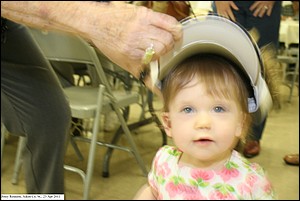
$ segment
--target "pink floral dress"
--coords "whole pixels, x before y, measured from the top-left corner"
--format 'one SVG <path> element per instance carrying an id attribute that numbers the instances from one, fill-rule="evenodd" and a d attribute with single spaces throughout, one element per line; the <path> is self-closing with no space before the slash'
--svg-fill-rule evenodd
<path id="1" fill-rule="evenodd" d="M 230 160 L 219 170 L 205 170 L 178 165 L 178 162 L 182 152 L 176 148 L 168 145 L 161 148 L 157 153 L 153 161 L 151 170 L 148 176 L 149 183 L 158 193 L 158 199 L 200 200 L 274 200 L 275 198 L 274 192 L 270 183 L 266 177 L 263 168 L 255 163 L 251 163 L 240 155 L 237 151 L 233 151 Z"/>

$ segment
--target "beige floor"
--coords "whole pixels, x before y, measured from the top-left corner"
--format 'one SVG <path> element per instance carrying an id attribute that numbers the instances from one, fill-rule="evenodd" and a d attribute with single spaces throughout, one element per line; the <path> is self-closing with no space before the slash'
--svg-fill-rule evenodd
<path id="1" fill-rule="evenodd" d="M 298 88 L 295 88 L 291 104 L 287 102 L 289 89 L 283 85 L 281 88 L 282 100 L 282 108 L 279 112 L 272 111 L 269 115 L 263 138 L 261 142 L 262 148 L 261 154 L 250 160 L 260 163 L 267 171 L 277 193 L 279 199 L 294 200 L 299 200 L 299 166 L 287 166 L 282 159 L 285 154 L 290 153 L 299 153 L 299 105 Z M 101 200 L 132 199 L 139 187 L 146 182 L 146 177 L 142 176 L 142 173 L 133 157 L 127 153 L 122 151 L 115 151 L 110 166 L 110 178 L 102 178 L 102 159 L 106 149 L 102 147 L 97 147 L 97 156 L 90 195 L 90 199 Z M 16 138 L 9 137 L 4 148 L 4 157 L 2 162 L 1 177 L 1 193 L 25 193 L 25 188 L 24 177 L 21 172 L 18 185 L 12 185 L 11 181 L 17 142 Z M 149 169 L 152 158 L 161 144 L 162 140 L 161 135 L 157 127 L 152 124 L 139 129 L 134 132 L 134 137 L 144 160 Z M 66 191 L 65 193 L 66 199 L 82 199 L 82 180 L 77 174 L 66 171 L 65 178 Z M 85 167 L 85 161 L 79 161 L 71 147 L 66 155 L 66 163 L 81 167 Z M 86 153 L 88 144 L 84 143 L 80 143 L 80 147 Z M 100 138 L 109 138 L 110 133 L 99 133 Z M 138 111 L 138 108 L 132 108 L 133 112 L 131 118 L 135 118 L 133 114 Z M 123 138 L 121 143 L 126 143 Z M 160 105 L 159 101 L 156 106 Z"/>

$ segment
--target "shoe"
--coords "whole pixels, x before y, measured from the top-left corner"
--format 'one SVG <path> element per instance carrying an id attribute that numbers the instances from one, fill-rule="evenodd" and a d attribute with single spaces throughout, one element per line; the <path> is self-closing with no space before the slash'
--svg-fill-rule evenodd
<path id="1" fill-rule="evenodd" d="M 260 152 L 260 142 L 255 140 L 249 140 L 251 141 L 247 141 L 245 146 L 244 148 L 243 155 L 248 158 L 251 158 L 257 156 Z"/>
<path id="2" fill-rule="evenodd" d="M 294 165 L 299 166 L 299 154 L 289 154 L 287 155 L 283 158 L 286 163 L 286 164 L 290 165 Z"/>

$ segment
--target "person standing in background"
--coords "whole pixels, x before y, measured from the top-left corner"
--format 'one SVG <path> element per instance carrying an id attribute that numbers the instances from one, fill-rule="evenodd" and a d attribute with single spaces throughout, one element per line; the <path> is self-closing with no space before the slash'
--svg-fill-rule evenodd
<path id="1" fill-rule="evenodd" d="M 213 12 L 232 20 L 233 21 L 238 23 L 242 26 L 249 31 L 255 28 L 258 32 L 259 36 L 257 44 L 260 48 L 271 44 L 277 50 L 279 47 L 279 32 L 281 16 L 281 1 L 213 1 L 212 6 Z M 247 141 L 243 151 L 244 156 L 250 158 L 257 156 L 261 151 L 260 142 L 267 120 L 267 116 L 261 123 L 252 125 L 252 137 L 249 139 Z"/>

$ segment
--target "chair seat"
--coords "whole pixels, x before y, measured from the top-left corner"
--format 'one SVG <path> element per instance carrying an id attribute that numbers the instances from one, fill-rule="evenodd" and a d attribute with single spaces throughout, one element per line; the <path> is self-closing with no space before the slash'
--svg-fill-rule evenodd
<path id="1" fill-rule="evenodd" d="M 284 55 L 278 55 L 277 58 L 277 60 L 280 62 L 289 64 L 293 64 L 297 63 L 298 59 L 297 57 L 288 56 Z"/>
<path id="2" fill-rule="evenodd" d="M 72 115 L 72 117 L 81 118 L 91 118 L 95 116 L 95 112 L 97 107 L 97 98 L 98 88 L 94 87 L 90 87 L 86 86 L 88 87 L 72 87 L 64 88 L 64 91 L 69 101 L 71 109 Z M 121 108 L 137 102 L 139 101 L 139 97 L 138 93 L 131 92 L 130 94 L 129 94 L 124 91 L 114 91 L 113 93 L 115 97 L 116 101 Z M 104 97 L 102 109 L 102 113 L 104 113 L 111 110 L 112 109 L 110 103 L 111 102 L 108 97 Z"/>

